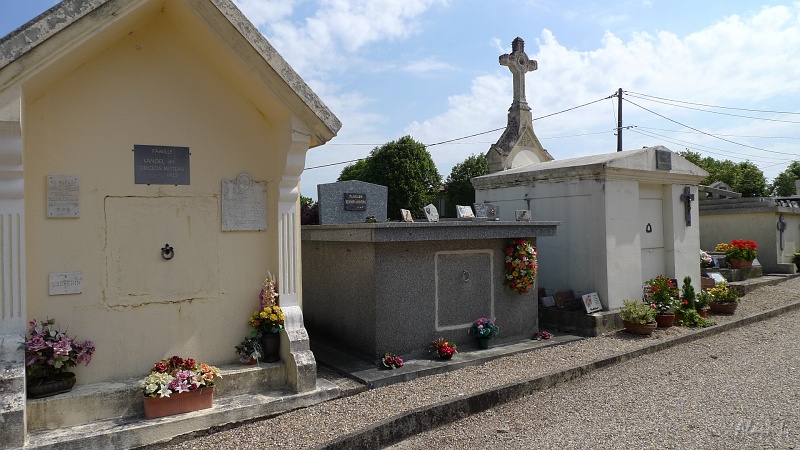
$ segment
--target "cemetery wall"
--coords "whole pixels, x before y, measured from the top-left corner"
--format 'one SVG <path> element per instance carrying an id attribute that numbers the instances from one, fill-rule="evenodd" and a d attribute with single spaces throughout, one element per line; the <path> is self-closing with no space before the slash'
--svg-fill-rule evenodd
<path id="1" fill-rule="evenodd" d="M 275 109 L 259 110 L 243 93 L 253 90 L 247 84 L 248 74 L 228 75 L 196 36 L 184 36 L 162 13 L 104 49 L 89 43 L 67 61 L 53 61 L 50 69 L 33 77 L 24 87 L 25 203 L 27 245 L 26 278 L 28 319 L 54 318 L 73 337 L 93 340 L 98 348 L 90 366 L 77 368 L 79 384 L 146 374 L 153 362 L 175 354 L 217 364 L 235 361 L 233 347 L 246 334 L 246 318 L 258 307 L 258 293 L 267 270 L 277 266 L 277 183 L 282 175 L 289 138 L 290 120 L 287 109 L 274 99 Z M 255 180 L 267 182 L 267 231 L 220 232 L 220 180 L 232 180 L 245 171 Z M 134 148 L 135 144 L 181 146 L 190 148 L 190 183 L 186 185 L 134 184 Z M 65 175 L 79 177 L 79 218 L 47 218 L 47 175 Z M 80 294 L 50 295 L 49 274 L 81 272 Z M 174 248 L 174 259 L 163 260 L 160 249 L 167 243 Z"/>
<path id="2" fill-rule="evenodd" d="M 795 250 L 800 250 L 800 214 L 786 212 L 782 213 L 787 224 L 784 234 L 784 249 L 780 250 L 780 234 L 777 227 L 777 222 L 781 214 L 775 207 L 771 210 L 759 212 L 751 211 L 739 213 L 728 211 L 723 214 L 708 214 L 704 213 L 701 219 L 701 249 L 714 251 L 716 244 L 724 242 L 729 243 L 732 239 L 753 240 L 758 246 L 758 261 L 762 264 L 764 273 L 784 273 L 792 268 L 791 257 Z M 780 268 L 780 264 L 787 265 Z"/>

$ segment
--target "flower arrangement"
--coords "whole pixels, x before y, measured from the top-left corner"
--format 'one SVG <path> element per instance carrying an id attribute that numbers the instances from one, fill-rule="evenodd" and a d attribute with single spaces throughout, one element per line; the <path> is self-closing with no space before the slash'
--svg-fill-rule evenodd
<path id="1" fill-rule="evenodd" d="M 384 368 L 391 369 L 398 368 L 404 366 L 404 361 L 393 353 L 391 352 L 387 352 L 382 359 L 382 364 Z"/>
<path id="2" fill-rule="evenodd" d="M 714 263 L 713 260 L 707 252 L 701 250 L 700 253 L 700 261 L 701 267 L 708 268 L 713 267 Z"/>
<path id="3" fill-rule="evenodd" d="M 262 310 L 269 306 L 277 305 L 277 302 L 279 295 L 277 292 L 277 283 L 269 271 L 267 277 L 262 285 L 262 288 L 259 295 L 260 305 Z"/>
<path id="4" fill-rule="evenodd" d="M 791 259 L 792 262 L 796 264 L 800 263 L 800 251 L 795 251 L 792 256 Z"/>
<path id="5" fill-rule="evenodd" d="M 473 323 L 471 327 L 468 331 L 468 334 L 474 335 L 477 338 L 481 339 L 485 339 L 492 338 L 498 334 L 499 334 L 499 329 L 493 322 L 493 321 L 487 318 L 477 318 Z"/>
<path id="6" fill-rule="evenodd" d="M 261 355 L 262 348 L 259 340 L 257 336 L 252 337 L 246 337 L 240 344 L 235 346 L 236 351 L 240 358 L 240 362 L 247 363 L 253 359 L 257 360 Z"/>
<path id="7" fill-rule="evenodd" d="M 715 246 L 715 251 L 718 252 L 726 253 L 728 249 L 730 246 L 730 244 L 724 243 L 720 243 Z"/>
<path id="8" fill-rule="evenodd" d="M 645 324 L 654 322 L 657 311 L 657 308 L 655 304 L 650 304 L 638 301 L 624 300 L 623 302 L 624 306 L 620 313 L 622 320 L 633 323 L 640 324 Z"/>
<path id="9" fill-rule="evenodd" d="M 695 305 L 697 310 L 708 310 L 709 306 L 712 301 L 712 295 L 706 291 L 701 291 L 701 293 L 696 296 L 696 301 Z"/>
<path id="10" fill-rule="evenodd" d="M 219 369 L 204 363 L 199 364 L 195 359 L 189 358 L 184 359 L 177 356 L 174 356 L 168 359 L 162 360 L 153 365 L 150 373 L 143 381 L 143 392 L 145 397 L 168 397 L 173 393 L 180 393 L 213 386 L 215 378 L 221 378 Z"/>
<path id="11" fill-rule="evenodd" d="M 752 261 L 757 258 L 757 245 L 755 242 L 748 240 L 739 240 L 733 239 L 730 244 L 725 244 L 726 246 L 724 251 L 729 260 L 735 260 Z M 716 247 L 720 248 L 720 244 Z"/>
<path id="12" fill-rule="evenodd" d="M 547 331 L 542 331 L 541 333 L 535 332 L 533 334 L 531 339 L 534 340 L 547 340 L 551 338 L 552 334 Z"/>
<path id="13" fill-rule="evenodd" d="M 273 306 L 265 306 L 262 310 L 254 312 L 252 316 L 248 320 L 248 324 L 251 328 L 251 337 L 255 338 L 260 334 L 265 333 L 272 334 L 277 333 L 284 329 L 284 322 L 285 318 L 284 314 L 279 306 L 275 305 Z"/>
<path id="14" fill-rule="evenodd" d="M 25 358 L 26 374 L 29 379 L 38 378 L 49 378 L 64 372 L 70 367 L 74 367 L 81 363 L 89 365 L 96 346 L 89 340 L 80 342 L 71 338 L 64 332 L 54 330 L 55 319 L 49 319 L 44 321 L 33 320 L 29 322 L 29 333 L 30 337 L 25 340 L 21 346 L 25 351 Z"/>
<path id="15" fill-rule="evenodd" d="M 505 249 L 506 277 L 506 283 L 511 289 L 516 290 L 520 295 L 529 292 L 534 287 L 538 267 L 537 260 L 537 251 L 530 241 L 521 238 L 513 240 L 511 245 Z"/>
<path id="16" fill-rule="evenodd" d="M 645 284 L 646 299 L 648 303 L 655 304 L 659 314 L 672 313 L 675 308 L 677 299 L 679 294 L 675 284 L 672 280 L 661 275 L 649 280 Z"/>
<path id="17" fill-rule="evenodd" d="M 708 289 L 708 293 L 711 297 L 711 303 L 731 303 L 739 301 L 739 293 L 728 286 L 726 281 L 720 281 L 715 287 Z"/>
<path id="18" fill-rule="evenodd" d="M 450 357 L 457 352 L 456 344 L 448 341 L 443 337 L 439 337 L 431 343 L 431 352 L 437 352 L 440 357 Z"/>

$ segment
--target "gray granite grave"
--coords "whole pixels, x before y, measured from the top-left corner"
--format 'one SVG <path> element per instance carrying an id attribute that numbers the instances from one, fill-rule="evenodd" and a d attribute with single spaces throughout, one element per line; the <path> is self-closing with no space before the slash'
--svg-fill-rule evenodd
<path id="1" fill-rule="evenodd" d="M 356 223 L 363 223 L 367 217 L 373 216 L 379 222 L 387 222 L 388 187 L 360 181 L 351 180 L 333 183 L 321 184 L 317 187 L 318 195 L 319 221 L 320 225 Z"/>

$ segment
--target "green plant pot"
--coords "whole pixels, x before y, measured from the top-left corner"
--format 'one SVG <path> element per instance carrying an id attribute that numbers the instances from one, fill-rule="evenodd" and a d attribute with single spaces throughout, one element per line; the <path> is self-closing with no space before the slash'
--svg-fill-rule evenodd
<path id="1" fill-rule="evenodd" d="M 490 338 L 477 338 L 479 349 L 488 349 L 489 347 Z"/>

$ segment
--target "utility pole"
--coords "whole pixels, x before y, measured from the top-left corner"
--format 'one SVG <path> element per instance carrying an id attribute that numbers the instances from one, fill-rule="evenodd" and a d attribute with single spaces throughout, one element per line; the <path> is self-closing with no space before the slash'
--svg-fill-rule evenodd
<path id="1" fill-rule="evenodd" d="M 622 152 L 622 100 L 623 92 L 622 88 L 619 88 L 617 93 L 618 101 L 618 109 L 617 144 L 617 152 Z"/>

